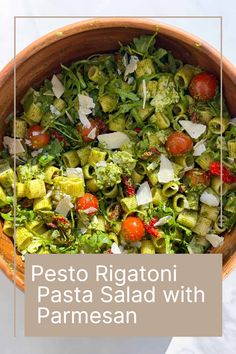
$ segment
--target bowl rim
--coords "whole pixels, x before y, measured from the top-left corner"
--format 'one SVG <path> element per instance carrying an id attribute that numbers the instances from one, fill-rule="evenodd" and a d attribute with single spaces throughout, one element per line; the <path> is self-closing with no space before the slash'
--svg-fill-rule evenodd
<path id="1" fill-rule="evenodd" d="M 143 17 L 114 17 L 95 17 L 70 24 L 53 30 L 37 39 L 22 50 L 7 64 L 3 68 L 0 72 L 0 88 L 5 85 L 6 82 L 14 76 L 14 67 L 18 67 L 30 59 L 31 56 L 36 54 L 43 49 L 51 44 L 62 40 L 66 37 L 72 36 L 76 34 L 105 28 L 110 28 L 114 27 L 119 28 L 123 28 L 142 29 L 148 32 L 158 32 L 165 36 L 168 36 L 177 40 L 181 37 L 182 42 L 188 45 L 195 45 L 200 42 L 199 49 L 209 56 L 212 60 L 220 65 L 221 55 L 218 50 L 200 38 L 178 27 L 160 22 L 159 23 L 159 18 L 154 19 Z M 7 277 L 16 283 L 16 284 L 22 291 L 24 288 L 24 282 L 20 276 L 16 273 L 14 278 L 14 270 L 12 270 L 7 261 L 1 253 L 0 256 L 0 267 Z M 236 69 L 232 63 L 222 55 L 222 68 L 223 72 L 230 76 L 232 81 L 236 86 Z M 232 269 L 236 266 L 236 253 L 230 261 L 230 267 L 224 272 L 224 276 L 227 276 Z M 63 34 L 58 35 L 59 31 Z"/>
<path id="2" fill-rule="evenodd" d="M 22 50 L 7 64 L 3 68 L 0 72 L 0 88 L 8 80 L 10 76 L 14 75 L 14 65 L 18 66 L 23 64 L 25 62 L 33 55 L 40 51 L 52 43 L 57 42 L 68 36 L 72 36 L 81 32 L 85 32 L 103 28 L 122 27 L 142 29 L 152 32 L 156 31 L 160 33 L 177 39 L 181 38 L 183 42 L 189 45 L 195 45 L 200 43 L 199 50 L 202 50 L 211 57 L 212 60 L 216 62 L 218 61 L 220 66 L 221 53 L 211 45 L 199 37 L 192 34 L 178 27 L 161 22 L 158 21 L 158 18 L 155 20 L 144 17 L 114 17 L 97 17 L 76 22 L 56 29 L 42 36 L 31 43 Z M 222 68 L 231 78 L 236 85 L 236 67 L 226 58 L 222 54 Z M 61 36 L 57 34 L 61 32 Z"/>

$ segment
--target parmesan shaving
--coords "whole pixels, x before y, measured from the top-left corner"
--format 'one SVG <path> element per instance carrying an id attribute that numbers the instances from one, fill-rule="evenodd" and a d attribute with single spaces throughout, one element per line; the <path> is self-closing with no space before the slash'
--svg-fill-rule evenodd
<path id="1" fill-rule="evenodd" d="M 106 161 L 100 161 L 96 163 L 96 167 L 106 167 L 107 164 Z"/>
<path id="2" fill-rule="evenodd" d="M 155 226 L 161 226 L 169 222 L 172 218 L 172 216 L 168 215 L 169 216 L 165 216 L 158 220 L 154 225 Z"/>
<path id="3" fill-rule="evenodd" d="M 88 96 L 80 94 L 78 95 L 79 103 L 79 118 L 81 122 L 84 127 L 89 128 L 91 127 L 91 124 L 87 117 L 87 115 L 92 113 L 92 109 L 95 108 L 95 103 L 94 103 L 92 98 Z"/>
<path id="4" fill-rule="evenodd" d="M 85 234 L 87 232 L 87 228 L 83 227 L 80 229 L 81 234 Z"/>
<path id="5" fill-rule="evenodd" d="M 142 243 L 139 241 L 135 241 L 137 242 L 130 242 L 130 246 L 133 247 L 141 248 Z"/>
<path id="6" fill-rule="evenodd" d="M 127 81 L 127 82 L 130 86 L 134 81 L 134 77 L 129 77 Z"/>
<path id="7" fill-rule="evenodd" d="M 25 139 L 25 144 L 29 146 L 32 146 L 32 144 L 31 140 L 27 139 Z"/>
<path id="8" fill-rule="evenodd" d="M 72 124 L 74 124 L 74 120 L 71 115 L 70 115 L 68 111 L 65 111 L 66 114 L 69 120 Z"/>
<path id="9" fill-rule="evenodd" d="M 39 154 L 43 152 L 43 149 L 38 149 L 40 150 L 35 150 L 31 152 L 31 156 L 34 157 L 38 156 Z"/>
<path id="10" fill-rule="evenodd" d="M 150 187 L 148 183 L 149 182 L 145 182 L 141 184 L 136 194 L 136 197 L 138 206 L 147 204 L 152 202 L 152 195 Z"/>
<path id="11" fill-rule="evenodd" d="M 215 248 L 220 246 L 222 245 L 224 241 L 224 237 L 218 236 L 220 235 L 212 234 L 207 234 L 206 236 L 206 240 Z"/>
<path id="12" fill-rule="evenodd" d="M 130 59 L 129 63 L 127 65 L 123 64 L 126 66 L 125 71 L 125 75 L 124 73 L 125 78 L 130 74 L 134 72 L 137 68 L 137 62 L 140 60 L 135 56 L 131 56 Z"/>
<path id="13" fill-rule="evenodd" d="M 67 195 L 65 195 L 60 201 L 57 205 L 56 209 L 55 211 L 60 214 L 61 214 L 66 217 L 71 209 L 73 208 L 73 204 L 71 202 L 71 196 Z"/>
<path id="14" fill-rule="evenodd" d="M 146 82 L 144 78 L 142 81 L 143 100 L 143 104 L 142 108 L 144 109 L 146 104 L 147 93 L 146 86 Z"/>
<path id="15" fill-rule="evenodd" d="M 97 211 L 97 208 L 91 207 L 89 208 L 88 208 L 82 211 L 86 214 L 90 214 L 93 213 Z"/>
<path id="16" fill-rule="evenodd" d="M 50 109 L 51 113 L 57 115 L 55 116 L 59 116 L 60 115 L 60 111 L 58 111 L 56 107 L 54 105 L 50 105 Z"/>
<path id="17" fill-rule="evenodd" d="M 219 206 L 219 200 L 218 196 L 215 195 L 206 191 L 204 191 L 200 197 L 200 201 L 205 204 L 209 206 Z"/>
<path id="18" fill-rule="evenodd" d="M 3 143 L 4 147 L 8 148 L 10 154 L 13 155 L 14 153 L 19 154 L 25 152 L 25 150 L 21 142 L 21 139 L 16 139 L 6 136 L 4 136 L 3 139 Z M 15 152 L 14 150 L 15 148 Z"/>
<path id="19" fill-rule="evenodd" d="M 46 198 L 50 198 L 52 195 L 52 190 L 49 190 L 46 195 Z"/>
<path id="20" fill-rule="evenodd" d="M 114 254 L 121 254 L 122 252 L 120 248 L 117 244 L 118 243 L 113 242 L 111 248 L 111 252 Z"/>
<path id="21" fill-rule="evenodd" d="M 103 144 L 105 148 L 110 149 L 119 149 L 122 145 L 127 144 L 131 141 L 130 140 L 128 136 L 125 133 L 121 132 L 113 132 L 115 133 L 111 133 L 98 135 L 97 140 L 98 138 L 99 143 Z"/>
<path id="22" fill-rule="evenodd" d="M 89 137 L 87 138 L 94 139 L 95 139 L 96 135 L 97 129 L 95 126 L 89 133 L 87 136 Z"/>
<path id="23" fill-rule="evenodd" d="M 53 75 L 51 82 L 52 84 L 52 88 L 53 92 L 56 97 L 56 98 L 60 98 L 63 95 L 64 91 L 64 87 L 60 80 L 58 79 L 56 75 Z"/>
<path id="24" fill-rule="evenodd" d="M 167 183 L 174 180 L 174 172 L 173 167 L 171 162 L 165 155 L 161 154 L 160 159 L 160 167 L 159 171 L 157 175 L 159 183 Z"/>
<path id="25" fill-rule="evenodd" d="M 181 125 L 192 138 L 196 139 L 200 137 L 206 130 L 206 125 L 196 123 L 190 122 L 192 121 L 183 120 L 179 120 L 180 125 Z"/>
<path id="26" fill-rule="evenodd" d="M 229 124 L 234 125 L 232 126 L 236 126 L 236 118 L 232 118 L 229 122 Z"/>
<path id="27" fill-rule="evenodd" d="M 207 151 L 206 150 L 205 143 L 204 145 L 205 140 L 202 140 L 200 141 L 194 145 L 193 150 L 193 156 L 201 156 L 203 152 Z"/>
<path id="28" fill-rule="evenodd" d="M 80 121 L 85 128 L 90 128 L 91 126 L 91 124 L 89 120 L 86 115 L 79 113 L 79 117 Z"/>
<path id="29" fill-rule="evenodd" d="M 125 67 L 128 65 L 128 56 L 126 52 L 122 59 L 123 63 Z"/>
<path id="30" fill-rule="evenodd" d="M 78 167 L 76 168 L 68 168 L 66 169 L 66 173 L 68 177 L 77 177 L 83 179 L 84 179 L 83 172 L 82 168 Z"/>

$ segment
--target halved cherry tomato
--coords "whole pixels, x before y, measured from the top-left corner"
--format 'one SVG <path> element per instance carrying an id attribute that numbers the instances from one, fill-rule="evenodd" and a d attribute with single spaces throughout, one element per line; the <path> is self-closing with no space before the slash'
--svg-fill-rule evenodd
<path id="1" fill-rule="evenodd" d="M 192 150 L 193 144 L 192 139 L 186 134 L 185 133 L 176 131 L 176 132 L 171 133 L 168 138 L 165 145 L 168 152 L 170 154 L 174 156 L 182 155 Z"/>
<path id="2" fill-rule="evenodd" d="M 138 241 L 142 239 L 145 233 L 145 229 L 142 221 L 137 217 L 127 217 L 123 222 L 121 228 L 121 234 L 124 239 L 128 241 Z"/>
<path id="3" fill-rule="evenodd" d="M 96 116 L 95 121 L 97 123 L 98 131 L 99 129 L 99 134 L 102 134 L 107 132 L 107 130 L 108 130 L 106 125 L 103 119 L 98 117 L 97 118 Z"/>
<path id="4" fill-rule="evenodd" d="M 90 142 L 96 139 L 96 138 L 99 134 L 99 132 L 98 123 L 92 119 L 90 119 L 91 126 L 88 128 L 84 127 L 82 124 L 78 124 L 77 127 L 78 132 L 80 132 L 82 136 L 83 141 L 86 142 Z"/>
<path id="5" fill-rule="evenodd" d="M 210 175 L 209 173 L 197 168 L 188 171 L 185 173 L 184 178 L 185 181 L 192 186 L 201 185 L 209 186 L 211 181 Z"/>
<path id="6" fill-rule="evenodd" d="M 189 88 L 190 93 L 192 97 L 198 100 L 207 101 L 213 99 L 216 93 L 217 85 L 217 81 L 214 75 L 205 71 L 194 76 L 190 83 Z"/>
<path id="7" fill-rule="evenodd" d="M 31 141 L 32 147 L 35 149 L 39 149 L 49 144 L 50 138 L 49 134 L 47 132 L 43 132 L 43 128 L 39 125 L 35 125 L 28 129 L 28 137 Z"/>
<path id="8" fill-rule="evenodd" d="M 76 200 L 76 210 L 77 212 L 82 211 L 89 215 L 95 215 L 99 207 L 99 203 L 97 197 L 92 194 L 88 193 L 85 193 L 84 196 L 81 197 Z M 91 207 L 91 211 L 90 209 Z"/>

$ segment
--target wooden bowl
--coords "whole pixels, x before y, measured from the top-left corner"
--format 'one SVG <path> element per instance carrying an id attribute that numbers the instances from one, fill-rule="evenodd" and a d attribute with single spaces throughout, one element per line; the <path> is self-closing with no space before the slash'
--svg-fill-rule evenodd
<path id="1" fill-rule="evenodd" d="M 135 37 L 145 34 L 151 34 L 158 31 L 157 44 L 161 47 L 171 50 L 176 57 L 187 63 L 198 65 L 212 72 L 220 79 L 220 55 L 216 50 L 200 39 L 176 28 L 150 20 L 137 18 L 101 18 L 81 22 L 64 27 L 48 34 L 34 42 L 16 56 L 16 95 L 18 103 L 29 87 L 38 87 L 43 80 L 60 70 L 60 63 L 67 64 L 77 59 L 86 57 L 95 53 L 111 52 L 119 48 L 119 42 L 126 43 L 130 41 Z M 0 95 L 1 99 L 0 114 L 1 123 L 0 142 L 4 133 L 5 119 L 13 110 L 13 104 L 14 62 L 12 61 L 0 72 Z M 236 70 L 227 60 L 223 58 L 223 81 L 224 95 L 232 115 L 236 117 Z M 223 276 L 227 275 L 236 265 L 236 230 L 226 235 L 224 244 L 211 253 L 223 253 Z M 12 240 L 3 234 L 0 227 L 0 267 L 10 279 L 13 279 L 13 263 L 14 257 Z M 17 254 L 16 273 L 16 283 L 22 290 L 24 287 L 24 264 Z"/>

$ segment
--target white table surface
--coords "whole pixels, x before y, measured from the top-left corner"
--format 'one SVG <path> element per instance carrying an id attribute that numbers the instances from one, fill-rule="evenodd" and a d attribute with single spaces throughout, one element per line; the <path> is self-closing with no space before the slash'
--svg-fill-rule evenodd
<path id="1" fill-rule="evenodd" d="M 22 353 L 27 354 L 55 353 L 60 354 L 81 353 L 88 354 L 96 352 L 98 354 L 116 353 L 129 354 L 155 353 L 180 354 L 236 354 L 236 348 L 236 270 L 223 282 L 223 337 L 185 338 L 173 338 L 169 346 L 170 338 L 100 338 L 96 339 L 90 338 L 24 338 L 23 334 L 24 306 L 24 295 L 17 289 L 17 338 L 12 338 L 13 322 L 13 286 L 0 271 L 0 354 Z M 236 4 L 235 0 L 180 0 L 176 1 L 144 0 L 117 1 L 107 0 L 66 1 L 32 0 L 0 0 L 0 69 L 13 57 L 13 16 L 47 16 L 51 15 L 64 16 L 188 16 L 223 16 L 223 53 L 230 61 L 236 65 L 236 56 L 235 45 L 236 41 L 235 20 Z M 40 36 L 63 25 L 78 21 L 78 19 L 18 19 L 17 24 L 17 50 L 20 50 Z M 165 19 L 159 21 L 175 25 L 192 33 L 212 44 L 215 48 L 219 49 L 219 21 L 215 19 Z"/>

